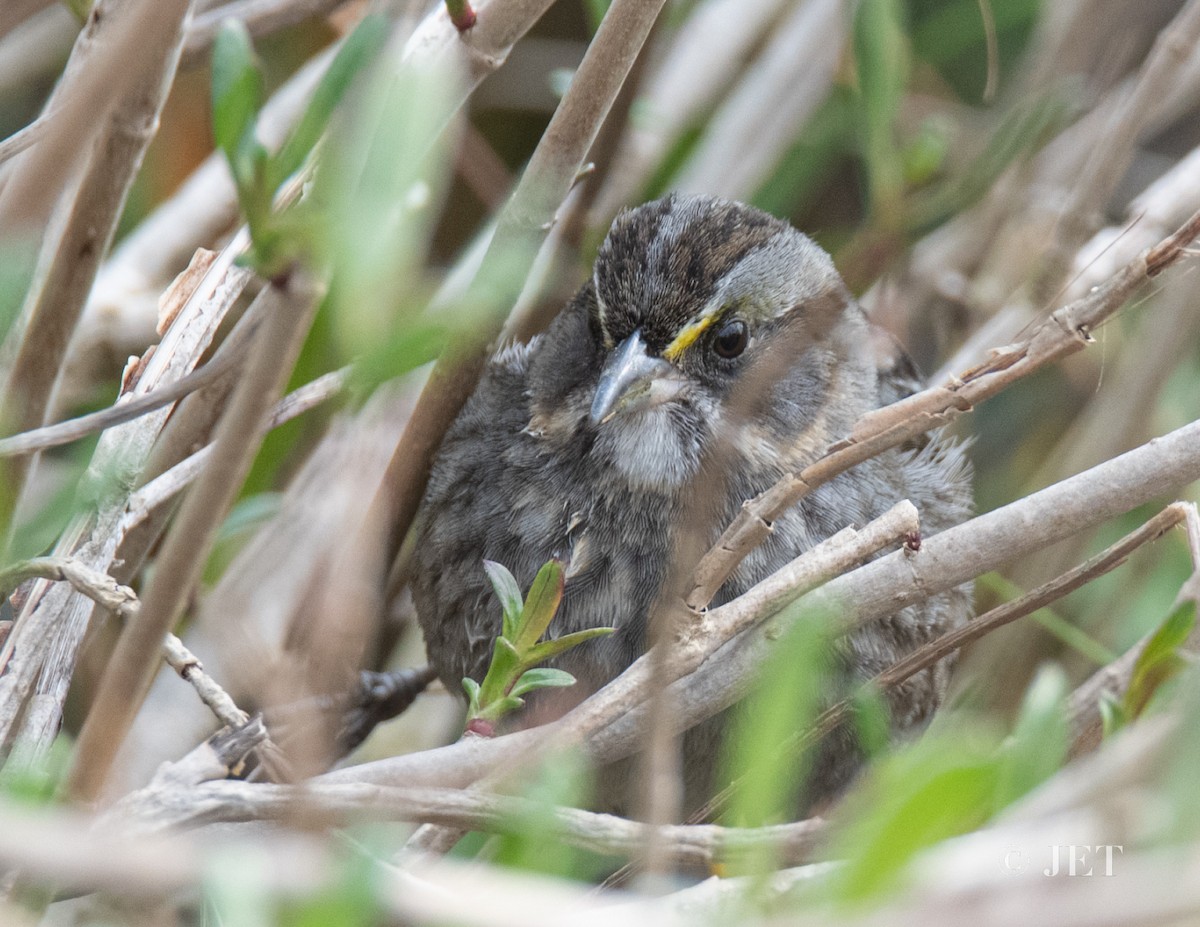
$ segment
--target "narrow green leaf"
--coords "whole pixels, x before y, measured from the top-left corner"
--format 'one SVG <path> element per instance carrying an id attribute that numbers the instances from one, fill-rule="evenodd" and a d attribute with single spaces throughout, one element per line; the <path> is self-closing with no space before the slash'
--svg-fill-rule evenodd
<path id="1" fill-rule="evenodd" d="M 464 677 L 462 681 L 462 686 L 468 697 L 468 707 L 467 716 L 468 718 L 476 716 L 480 709 L 479 701 L 480 691 L 480 684 L 470 677 Z"/>
<path id="2" fill-rule="evenodd" d="M 486 573 L 501 604 L 503 612 L 503 626 L 502 635 L 510 640 L 516 639 L 516 632 L 523 608 L 521 590 L 515 578 L 507 568 L 495 561 L 484 560 L 483 565 Z"/>
<path id="3" fill-rule="evenodd" d="M 310 99 L 308 106 L 296 127 L 272 161 L 268 177 L 269 185 L 273 191 L 300 167 L 324 131 L 335 109 L 356 77 L 379 53 L 387 39 L 388 29 L 386 18 L 379 14 L 372 14 L 365 17 L 344 41 Z"/>
<path id="4" fill-rule="evenodd" d="M 793 604 L 787 631 L 772 641 L 771 650 L 747 699 L 733 711 L 735 720 L 721 750 L 721 780 L 734 783 L 732 795 L 722 817 L 725 824 L 754 827 L 795 819 L 798 799 L 808 778 L 813 751 L 804 747 L 795 735 L 811 726 L 824 696 L 835 689 L 831 676 L 828 629 L 832 624 L 824 613 Z M 730 861 L 733 874 L 762 874 L 775 868 L 774 853 L 767 848 Z"/>
<path id="5" fill-rule="evenodd" d="M 214 42 L 212 58 L 212 87 L 213 133 L 217 145 L 224 152 L 239 185 L 250 180 L 245 174 L 246 164 L 242 152 L 248 138 L 252 138 L 255 120 L 262 103 L 263 78 L 255 60 L 248 30 L 239 20 L 227 19 L 221 24 Z"/>
<path id="6" fill-rule="evenodd" d="M 1157 690 L 1166 682 L 1180 671 L 1186 664 L 1179 651 L 1194 626 L 1196 619 L 1196 608 L 1193 602 L 1185 602 L 1170 614 L 1149 640 L 1135 664 L 1129 687 L 1125 695 L 1123 707 L 1128 718 L 1136 718 L 1142 713 Z"/>
<path id="7" fill-rule="evenodd" d="M 489 848 L 489 860 L 497 866 L 567 879 L 599 882 L 612 871 L 612 861 L 566 844 L 561 839 L 560 807 L 590 807 L 592 766 L 580 753 L 552 751 L 531 767 L 522 763 L 521 774 L 510 781 L 514 794 L 526 800 L 518 810 L 505 814 Z"/>
<path id="8" fill-rule="evenodd" d="M 510 641 L 502 636 L 497 638 L 494 644 L 492 660 L 481 686 L 480 703 L 484 708 L 502 698 L 522 671 L 522 658 Z"/>
<path id="9" fill-rule="evenodd" d="M 903 190 L 903 164 L 897 146 L 894 125 L 908 77 L 909 53 L 904 24 L 904 11 L 899 0 L 860 0 L 854 24 L 854 48 L 862 110 L 864 157 L 867 166 L 872 208 L 886 226 L 897 223 Z"/>
<path id="10" fill-rule="evenodd" d="M 554 668 L 538 668 L 528 670 L 519 678 L 509 694 L 514 697 L 518 697 L 541 688 L 558 687 L 568 687 L 575 684 L 576 680 L 570 673 Z"/>
<path id="11" fill-rule="evenodd" d="M 606 636 L 614 632 L 616 628 L 607 627 L 587 629 L 541 642 L 523 652 L 525 665 L 534 665 L 543 663 L 591 639 Z"/>
<path id="12" fill-rule="evenodd" d="M 882 693 L 875 686 L 864 686 L 856 689 L 851 695 L 852 715 L 859 744 L 865 756 L 870 757 L 883 754 L 891 743 L 891 721 L 890 714 Z"/>
<path id="13" fill-rule="evenodd" d="M 556 613 L 561 602 L 565 581 L 565 575 L 562 563 L 556 560 L 550 560 L 540 569 L 533 582 L 526 598 L 519 628 L 513 644 L 520 653 L 529 652 L 542 637 Z"/>
<path id="14" fill-rule="evenodd" d="M 829 884 L 835 897 L 845 902 L 856 902 L 895 887 L 905 866 L 918 851 L 953 835 L 969 832 L 986 820 L 990 810 L 989 799 L 996 789 L 996 763 L 985 757 L 963 755 L 946 757 L 939 762 L 928 756 L 919 763 L 893 762 L 874 776 L 874 780 L 863 785 L 854 799 L 863 816 L 847 823 L 830 855 L 846 861 Z"/>
<path id="15" fill-rule="evenodd" d="M 999 756 L 996 808 L 1004 808 L 1059 770 L 1066 758 L 1068 741 L 1066 714 L 1066 699 L 1069 688 L 1068 680 L 1060 667 L 1048 664 L 1040 669 L 1028 689 L 1013 733 L 1002 746 Z"/>

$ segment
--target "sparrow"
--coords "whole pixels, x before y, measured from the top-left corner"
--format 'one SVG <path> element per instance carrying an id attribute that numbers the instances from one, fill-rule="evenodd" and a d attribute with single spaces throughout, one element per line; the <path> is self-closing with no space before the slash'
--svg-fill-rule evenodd
<path id="1" fill-rule="evenodd" d="M 431 664 L 449 691 L 461 693 L 464 676 L 482 681 L 501 625 L 501 606 L 483 570 L 484 559 L 500 562 L 527 588 L 540 566 L 553 557 L 567 563 L 564 596 L 548 637 L 606 625 L 618 630 L 565 653 L 555 664 L 577 676 L 576 700 L 603 686 L 646 650 L 649 618 L 684 543 L 712 543 L 747 500 L 815 460 L 865 413 L 913 392 L 920 384 L 906 356 L 889 348 L 844 284 L 828 254 L 789 224 L 745 204 L 712 197 L 672 195 L 619 214 L 599 250 L 592 274 L 542 335 L 498 350 L 435 457 L 417 528 L 412 593 Z M 729 601 L 810 547 L 847 526 L 864 524 L 904 498 L 918 506 L 925 535 L 964 520 L 971 511 L 970 469 L 962 444 L 936 432 L 922 441 L 884 452 L 822 485 L 777 520 L 770 537 L 744 560 L 714 598 L 714 606 Z M 958 588 L 854 631 L 839 643 L 837 663 L 848 681 L 867 679 L 919 645 L 969 620 L 971 590 Z M 889 693 L 892 729 L 898 734 L 918 729 L 933 713 L 946 687 L 949 665 L 942 662 Z M 827 738 L 803 792 L 808 805 L 845 788 L 863 760 L 850 735 Z M 714 787 L 715 744 L 725 726 L 720 720 L 689 732 L 684 741 L 687 801 L 696 807 Z"/>

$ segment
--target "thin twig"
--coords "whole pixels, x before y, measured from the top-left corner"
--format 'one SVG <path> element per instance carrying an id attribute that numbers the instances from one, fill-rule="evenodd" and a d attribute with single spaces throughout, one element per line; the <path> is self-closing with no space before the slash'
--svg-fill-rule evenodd
<path id="1" fill-rule="evenodd" d="M 213 451 L 213 444 L 208 444 L 144 485 L 129 496 L 122 529 L 127 532 L 139 524 L 153 511 L 168 501 L 189 484 L 201 473 Z M 314 408 L 343 391 L 351 370 L 347 367 L 323 375 L 288 394 L 275 405 L 268 418 L 268 428 L 272 429 Z"/>
<path id="2" fill-rule="evenodd" d="M 640 854 L 648 830 L 655 829 L 643 822 L 505 795 L 445 788 L 409 788 L 354 784 L 306 785 L 302 788 L 228 781 L 216 781 L 196 785 L 197 795 L 187 795 L 179 788 L 148 788 L 122 801 L 152 833 L 169 819 L 173 828 L 191 828 L 223 823 L 287 819 L 301 797 L 334 823 L 361 819 L 429 822 L 459 830 L 501 834 L 520 832 L 530 818 L 546 820 L 545 838 L 602 854 L 632 858 Z M 768 850 L 778 853 L 781 864 L 806 863 L 828 830 L 823 820 L 816 818 L 793 823 L 755 828 L 741 828 L 716 825 L 676 825 L 660 829 L 666 854 L 673 864 L 704 866 L 733 861 L 755 851 Z M 186 807 L 186 816 L 176 813 Z"/>
<path id="3" fill-rule="evenodd" d="M 109 575 L 93 569 L 77 560 L 57 557 L 42 557 L 20 562 L 0 572 L 0 593 L 6 595 L 17 584 L 31 578 L 70 582 L 72 587 L 126 622 L 135 621 L 141 606 L 133 589 L 118 583 Z M 201 663 L 174 634 L 167 633 L 162 649 L 163 659 L 195 688 L 202 702 L 207 705 L 221 723 L 231 728 L 237 728 L 246 724 L 249 718 L 211 677 L 204 673 Z"/>
<path id="4" fill-rule="evenodd" d="M 1103 721 L 1100 709 L 1100 702 L 1104 696 L 1121 697 L 1128 689 L 1140 657 L 1153 636 L 1152 632 L 1147 634 L 1118 659 L 1096 671 L 1071 693 L 1068 704 L 1068 720 L 1070 732 L 1070 757 L 1076 757 L 1096 749 L 1103 737 Z M 1188 600 L 1200 604 L 1200 516 L 1194 503 L 1176 502 L 1166 510 L 1176 513 L 1174 524 L 1183 523 L 1194 570 L 1182 586 L 1176 600 L 1177 604 Z M 1184 648 L 1195 651 L 1200 629 L 1194 628 Z"/>
<path id="5" fill-rule="evenodd" d="M 69 420 L 0 439 L 0 458 L 23 455 L 66 444 L 136 418 L 170 404 L 215 381 L 234 369 L 242 359 L 249 342 L 243 342 L 233 351 L 223 354 L 177 381 L 108 408 Z"/>
<path id="6" fill-rule="evenodd" d="M 924 645 L 874 678 L 867 684 L 881 690 L 894 687 L 922 670 L 934 665 L 943 658 L 1001 627 L 1037 611 L 1099 577 L 1122 565 L 1133 551 L 1160 538 L 1185 518 L 1184 505 L 1175 502 L 1115 543 L 1083 563 L 1016 599 L 998 606 L 972 621 Z M 849 702 L 836 707 L 843 718 Z M 823 717 L 817 726 L 825 730 Z"/>
<path id="7" fill-rule="evenodd" d="M 56 117 L 56 113 L 52 110 L 44 113 L 20 130 L 10 136 L 0 143 L 0 165 L 37 143 L 47 132 Z"/>

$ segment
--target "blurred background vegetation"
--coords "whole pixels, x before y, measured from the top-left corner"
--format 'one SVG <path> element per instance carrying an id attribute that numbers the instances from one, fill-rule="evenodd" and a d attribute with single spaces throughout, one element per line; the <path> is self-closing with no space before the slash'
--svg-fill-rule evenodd
<path id="1" fill-rule="evenodd" d="M 529 299 L 543 322 L 577 288 L 616 210 L 676 189 L 731 195 L 786 218 L 827 248 L 874 319 L 903 342 L 926 374 L 959 372 L 1104 276 L 1104 255 L 1120 253 L 1124 228 L 1150 227 L 1142 192 L 1165 176 L 1182 178 L 1168 198 L 1182 217 L 1200 206 L 1200 183 L 1185 161 L 1200 145 L 1200 53 L 1186 42 L 1150 108 L 1115 122 L 1155 52 L 1155 39 L 1186 7 L 1180 0 L 865 0 L 841 3 L 818 0 L 678 0 L 669 3 L 595 148 L 596 171 L 575 188 L 550 243 L 556 258 Z M 1179 532 L 1041 614 L 983 639 L 961 659 L 943 731 L 910 754 L 886 760 L 876 781 L 854 799 L 868 808 L 837 850 L 851 858 L 881 860 L 881 842 L 905 821 L 945 812 L 945 819 L 914 846 L 983 822 L 1062 760 L 1050 702 L 1161 624 L 1192 567 Z M 545 129 L 605 10 L 605 0 L 558 0 L 473 94 L 428 172 L 427 240 L 409 257 L 413 275 L 374 297 L 397 308 L 394 319 L 356 329 L 355 302 L 336 290 L 323 306 L 289 382 L 294 387 L 360 359 L 376 338 L 396 353 L 377 356 L 341 408 L 356 408 L 389 372 L 413 369 L 430 358 L 447 333 L 419 330 L 412 320 L 496 216 Z M 971 438 L 979 511 L 988 511 L 1200 417 L 1200 324 L 1189 267 L 1096 334 L 1100 344 L 1007 390 L 955 427 Z M 209 55 L 186 54 L 119 224 L 115 252 L 213 154 Z M 205 569 L 205 589 L 212 589 L 280 509 L 282 495 L 310 458 L 337 411 L 335 402 L 278 428 L 267 438 Z M 0 138 L 11 135 L 37 117 L 66 61 L 80 23 L 67 4 L 31 4 L 35 11 L 0 37 Z M 91 334 L 60 394 L 56 418 L 110 405 L 127 357 L 154 342 L 154 300 L 180 266 L 157 269 L 138 291 L 97 289 L 103 313 L 149 304 L 130 324 Z M 68 522 L 94 440 L 45 454 L 17 543 L 20 555 L 44 551 Z M 349 0 L 254 39 L 268 96 L 360 19 L 366 4 Z M 1135 527 L 1155 510 L 1150 507 L 979 580 L 980 612 L 1052 577 Z M 492 852 L 502 863 L 590 878 L 606 865 L 538 851 L 536 820 Z M 374 736 L 357 756 L 367 759 L 439 741 L 454 723 L 420 710 Z M 1050 762 L 995 749 L 1012 727 L 1036 728 Z M 869 894 L 891 878 L 886 861 L 834 888 L 846 900 Z M 536 791 L 564 804 L 579 792 L 578 771 L 551 770 Z M 420 644 L 407 638 L 401 649 L 373 654 L 378 666 L 419 662 Z M 76 680 L 67 732 L 74 733 L 89 685 L 87 671 Z M 194 244 L 218 248 L 238 224 L 229 213 L 223 232 Z M 103 663 L 105 644 L 93 640 L 83 665 Z M 742 811 L 751 822 L 771 820 L 773 809 Z M 1122 166 L 1110 179 L 1095 166 L 1105 160 Z M 748 747 L 751 769 L 770 764 Z M 153 754 L 131 766 L 144 768 L 167 757 Z M 809 660 L 811 643 L 800 641 L 797 660 Z"/>

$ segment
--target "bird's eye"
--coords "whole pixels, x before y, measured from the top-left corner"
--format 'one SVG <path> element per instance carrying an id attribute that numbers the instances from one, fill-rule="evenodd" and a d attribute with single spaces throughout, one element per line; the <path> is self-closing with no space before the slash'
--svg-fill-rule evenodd
<path id="1" fill-rule="evenodd" d="M 742 355 L 748 344 L 748 328 L 745 322 L 739 319 L 735 319 L 726 322 L 717 330 L 713 345 L 716 354 L 723 359 L 732 359 Z"/>

